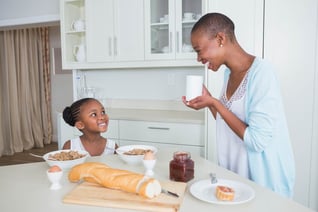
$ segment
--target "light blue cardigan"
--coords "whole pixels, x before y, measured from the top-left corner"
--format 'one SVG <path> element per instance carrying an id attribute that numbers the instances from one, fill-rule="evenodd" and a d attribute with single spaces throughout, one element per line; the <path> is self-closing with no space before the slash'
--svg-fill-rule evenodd
<path id="1" fill-rule="evenodd" d="M 292 197 L 295 179 L 295 169 L 294 158 L 288 131 L 279 84 L 275 74 L 274 69 L 266 60 L 256 57 L 249 71 L 246 93 L 245 111 L 246 117 L 247 127 L 244 134 L 244 141 L 247 150 L 251 179 L 257 183 L 266 187 L 284 196 Z M 225 75 L 225 80 L 227 81 L 230 71 L 226 68 Z"/>

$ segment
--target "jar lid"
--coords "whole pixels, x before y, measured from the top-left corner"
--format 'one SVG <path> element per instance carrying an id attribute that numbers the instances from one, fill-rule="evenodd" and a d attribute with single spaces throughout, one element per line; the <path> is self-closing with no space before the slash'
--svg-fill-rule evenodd
<path id="1" fill-rule="evenodd" d="M 175 160 L 182 160 L 180 161 L 186 160 L 191 158 L 191 154 L 189 152 L 183 151 L 176 151 L 178 152 L 174 152 L 173 157 Z"/>

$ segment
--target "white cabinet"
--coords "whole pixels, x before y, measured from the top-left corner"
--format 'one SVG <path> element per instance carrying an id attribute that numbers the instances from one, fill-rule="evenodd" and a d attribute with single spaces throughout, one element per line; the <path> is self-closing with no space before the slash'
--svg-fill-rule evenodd
<path id="1" fill-rule="evenodd" d="M 145 3 L 145 56 L 147 60 L 166 59 L 174 60 L 181 59 L 190 59 L 195 61 L 196 55 L 193 51 L 190 40 L 190 33 L 193 25 L 201 15 L 205 13 L 206 5 L 204 0 L 195 1 L 191 0 L 146 0 Z"/>
<path id="2" fill-rule="evenodd" d="M 195 154 L 199 154 L 204 156 L 204 136 L 203 131 L 204 127 L 202 124 L 161 122 L 138 121 L 130 120 L 120 120 L 119 126 L 120 128 L 119 135 L 120 141 L 120 145 L 133 144 L 150 144 L 155 146 L 159 148 L 171 148 L 171 149 L 188 151 Z"/>
<path id="3" fill-rule="evenodd" d="M 75 30 L 73 27 L 73 23 L 77 20 L 85 20 L 85 0 L 72 0 L 74 1 L 66 0 L 60 0 L 60 22 L 61 34 L 62 64 L 63 68 L 67 68 L 76 67 L 80 62 L 76 61 L 74 54 L 74 49 L 75 51 L 76 46 L 80 45 L 85 44 L 86 34 L 85 26 L 83 29 Z"/>
<path id="4" fill-rule="evenodd" d="M 143 29 L 144 31 L 143 24 L 143 0 L 97 0 L 91 1 L 87 0 L 85 8 L 86 8 L 87 36 L 87 62 L 129 61 L 130 60 L 136 61 L 144 59 L 144 55 L 143 46 L 144 42 Z"/>
<path id="5" fill-rule="evenodd" d="M 82 133 L 75 127 L 73 127 L 67 124 L 63 119 L 62 114 L 58 114 L 57 117 L 57 122 L 58 128 L 57 126 L 58 132 L 58 149 L 62 149 L 64 144 L 66 141 L 82 135 Z M 118 143 L 119 135 L 118 120 L 109 120 L 109 124 L 107 132 L 103 133 L 102 134 L 103 137 L 108 138 L 115 141 L 117 143 Z"/>
<path id="6" fill-rule="evenodd" d="M 60 0 L 61 26 L 62 63 L 64 69 L 84 69 L 109 67 L 111 62 L 134 61 L 144 61 L 144 23 L 143 0 L 96 0 L 92 1 L 88 0 Z M 73 30 L 72 23 L 79 19 L 84 20 L 85 26 L 84 30 Z M 78 44 L 83 46 L 85 59 L 79 61 L 76 57 Z"/>

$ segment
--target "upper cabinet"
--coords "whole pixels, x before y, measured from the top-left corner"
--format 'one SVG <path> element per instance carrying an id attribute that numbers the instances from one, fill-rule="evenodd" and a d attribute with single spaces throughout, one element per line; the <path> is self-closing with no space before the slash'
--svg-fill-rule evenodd
<path id="1" fill-rule="evenodd" d="M 194 24 L 206 11 L 206 4 L 204 0 L 197 1 L 189 0 L 145 0 L 145 54 L 146 60 L 155 60 L 168 59 L 172 60 L 185 59 L 193 59 L 195 62 L 196 55 L 193 51 L 190 39 L 191 30 Z"/>
<path id="2" fill-rule="evenodd" d="M 201 0 L 197 1 L 189 0 L 96 0 L 92 1 L 88 0 L 60 0 L 62 63 L 64 69 L 96 69 L 119 68 L 146 67 L 201 66 L 196 60 L 196 55 L 193 51 L 190 40 L 191 30 L 195 22 L 206 12 L 207 6 L 207 0 Z"/>
<path id="3" fill-rule="evenodd" d="M 85 51 L 83 51 L 84 45 L 86 39 L 85 22 L 85 1 L 83 0 L 69 1 L 71 0 L 65 1 L 60 0 L 60 16 L 61 36 L 62 56 L 62 60 L 63 68 L 69 68 L 76 60 L 78 63 L 86 61 L 85 55 Z M 75 52 L 84 52 L 81 56 L 83 57 L 79 58 L 79 53 L 77 59 L 76 58 Z"/>
<path id="4" fill-rule="evenodd" d="M 109 66 L 109 64 L 120 61 L 137 61 L 144 60 L 144 25 L 143 0 L 96 0 L 92 1 L 88 0 L 60 0 L 61 26 L 62 61 L 63 68 L 74 69 L 101 68 Z"/>
<path id="5" fill-rule="evenodd" d="M 96 0 L 92 1 L 86 0 L 86 7 L 87 37 L 87 62 L 127 61 L 134 61 L 143 60 L 144 58 L 143 43 L 144 45 L 143 26 L 143 0 Z"/>

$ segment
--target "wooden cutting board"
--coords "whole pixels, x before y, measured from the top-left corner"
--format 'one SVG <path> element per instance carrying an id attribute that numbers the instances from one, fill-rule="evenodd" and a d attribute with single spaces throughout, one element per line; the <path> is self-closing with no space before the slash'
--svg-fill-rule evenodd
<path id="1" fill-rule="evenodd" d="M 166 194 L 161 193 L 159 196 L 152 199 L 148 199 L 135 194 L 130 193 L 118 190 L 109 189 L 101 186 L 97 184 L 87 182 L 83 182 L 77 186 L 70 192 L 64 197 L 63 202 L 67 203 L 89 205 L 106 207 L 121 208 L 149 211 L 178 211 L 183 200 L 184 195 L 187 183 L 169 181 L 167 182 L 161 182 L 162 188 L 166 189 L 179 195 L 179 198 L 174 197 Z"/>

